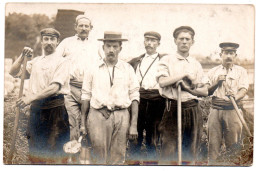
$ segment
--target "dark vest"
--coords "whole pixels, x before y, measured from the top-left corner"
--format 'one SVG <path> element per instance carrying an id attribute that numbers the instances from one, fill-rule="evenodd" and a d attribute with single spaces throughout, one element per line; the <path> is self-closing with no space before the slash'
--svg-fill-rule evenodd
<path id="1" fill-rule="evenodd" d="M 144 59 L 145 55 L 146 54 L 143 54 L 138 57 L 133 58 L 133 59 L 128 62 L 134 69 L 136 71 L 138 64 L 140 64 L 140 63 L 143 57 Z M 159 60 L 164 56 L 168 55 L 166 54 L 159 54 Z"/>

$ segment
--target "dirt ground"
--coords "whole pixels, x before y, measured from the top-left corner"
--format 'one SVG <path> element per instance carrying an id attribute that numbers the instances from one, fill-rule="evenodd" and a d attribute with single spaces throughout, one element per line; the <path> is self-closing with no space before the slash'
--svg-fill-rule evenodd
<path id="1" fill-rule="evenodd" d="M 248 166 L 252 165 L 253 159 L 253 147 L 252 143 L 254 138 L 248 139 L 244 132 L 243 137 L 244 137 L 242 143 L 238 146 L 233 147 L 236 148 L 240 148 L 239 152 L 233 154 L 232 151 L 226 151 L 223 145 L 221 155 L 217 160 L 220 165 L 239 165 Z M 3 159 L 4 163 L 7 163 L 7 157 L 9 153 L 11 141 L 13 133 L 14 120 L 15 114 L 15 102 L 17 98 L 18 93 L 13 91 L 5 97 L 4 102 L 4 126 Z M 20 115 L 19 124 L 16 142 L 15 151 L 12 163 L 15 164 L 30 164 L 28 160 L 28 144 L 26 134 L 29 112 L 22 112 Z M 203 124 L 204 130 L 202 138 L 201 137 L 202 142 L 200 150 L 199 161 L 196 165 L 207 165 L 208 140 L 207 139 L 207 122 L 211 100 L 209 97 L 208 97 L 199 102 L 203 110 Z M 250 110 L 243 109 L 244 117 L 250 129 L 251 133 L 253 133 L 253 113 L 247 111 L 253 111 L 252 109 Z M 141 149 L 145 150 L 145 146 Z"/>

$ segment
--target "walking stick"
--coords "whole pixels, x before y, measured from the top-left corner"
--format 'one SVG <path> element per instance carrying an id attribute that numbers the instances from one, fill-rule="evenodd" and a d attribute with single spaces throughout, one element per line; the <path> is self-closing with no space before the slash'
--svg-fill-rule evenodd
<path id="1" fill-rule="evenodd" d="M 12 162 L 13 154 L 15 150 L 15 145 L 17 133 L 18 127 L 20 111 L 18 106 L 17 108 L 16 106 L 15 111 L 15 118 L 13 132 L 13 136 L 12 138 L 10 150 L 8 158 L 8 164 L 11 164 Z M 21 80 L 19 94 L 18 98 L 21 98 L 23 94 L 24 82 L 25 77 L 26 73 L 27 57 L 28 56 L 25 56 L 23 62 L 23 66 Z"/>
<path id="2" fill-rule="evenodd" d="M 246 131 L 246 132 L 250 138 L 251 136 L 252 138 L 252 134 L 251 134 L 249 129 L 244 119 L 242 114 L 240 112 L 236 103 L 234 99 L 235 98 L 231 96 L 229 97 L 236 111 L 237 115 L 239 118 Z M 227 85 L 225 81 L 223 81 L 223 85 L 226 91 L 228 91 L 228 89 Z"/>
<path id="3" fill-rule="evenodd" d="M 182 123 L 181 108 L 181 87 L 182 86 L 178 85 L 178 93 L 177 106 L 178 104 L 177 108 L 178 112 L 177 110 L 178 124 L 178 165 L 181 165 L 182 163 L 182 132 L 181 134 L 182 130 L 182 126 L 181 121 Z"/>

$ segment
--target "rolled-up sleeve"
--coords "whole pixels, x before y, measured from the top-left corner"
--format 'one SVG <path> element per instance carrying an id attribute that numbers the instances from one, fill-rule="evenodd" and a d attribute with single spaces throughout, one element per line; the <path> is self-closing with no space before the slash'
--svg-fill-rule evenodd
<path id="1" fill-rule="evenodd" d="M 57 67 L 54 73 L 52 81 L 51 80 L 50 84 L 54 83 L 58 83 L 62 86 L 64 86 L 67 81 L 68 83 L 69 77 L 69 61 L 64 59 L 63 57 L 60 63 Z"/>
<path id="2" fill-rule="evenodd" d="M 198 73 L 197 77 L 198 79 L 198 83 L 206 84 L 210 84 L 210 81 L 208 77 L 204 72 L 202 67 L 200 63 L 198 63 Z"/>
<path id="3" fill-rule="evenodd" d="M 140 95 L 139 90 L 140 87 L 137 76 L 136 76 L 133 68 L 129 65 L 129 78 L 130 76 L 129 83 L 129 97 L 131 101 L 137 100 L 139 103 L 140 99 Z"/>
<path id="4" fill-rule="evenodd" d="M 84 73 L 83 82 L 82 88 L 81 92 L 82 90 L 81 100 L 90 100 L 92 96 L 92 87 L 93 75 L 93 71 L 95 70 L 91 69 L 86 69 L 85 71 L 84 69 Z"/>
<path id="5" fill-rule="evenodd" d="M 168 56 L 163 57 L 158 63 L 157 68 L 157 70 L 156 79 L 158 83 L 160 77 L 167 77 L 169 76 L 168 63 Z"/>
<path id="6" fill-rule="evenodd" d="M 242 68 L 241 73 L 238 84 L 238 90 L 243 89 L 241 88 L 246 88 L 244 89 L 248 90 L 249 84 L 248 75 L 246 70 L 244 68 L 243 70 Z"/>

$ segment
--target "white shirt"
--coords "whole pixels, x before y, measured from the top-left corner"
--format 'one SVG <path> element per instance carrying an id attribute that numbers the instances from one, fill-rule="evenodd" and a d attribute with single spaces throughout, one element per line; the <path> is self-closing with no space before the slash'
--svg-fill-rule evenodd
<path id="1" fill-rule="evenodd" d="M 174 55 L 168 55 L 163 57 L 160 61 L 158 65 L 157 81 L 161 76 L 166 77 L 171 77 L 181 75 L 183 71 L 188 71 L 192 74 L 195 75 L 196 79 L 195 82 L 197 83 L 201 83 L 205 84 L 209 82 L 208 78 L 207 77 L 204 73 L 201 64 L 194 58 L 190 56 L 186 58 L 183 57 L 177 53 Z M 177 100 L 178 96 L 177 95 L 177 88 L 176 88 L 171 85 L 170 85 L 163 88 L 159 87 L 159 91 L 161 95 L 162 96 L 166 98 Z M 181 90 L 181 101 L 183 102 L 194 99 L 199 99 L 198 97 L 193 95 L 186 91 Z"/>
<path id="2" fill-rule="evenodd" d="M 227 73 L 227 71 L 225 67 L 224 69 L 223 65 L 220 65 L 218 66 L 217 66 L 208 71 L 208 75 L 207 73 L 211 85 L 215 83 L 217 80 L 219 75 L 226 75 L 226 81 L 228 88 L 232 90 L 234 93 L 235 95 L 240 89 L 244 88 L 247 90 L 248 90 L 249 84 L 247 72 L 243 67 L 237 65 L 233 65 L 232 68 L 231 67 Z M 224 87 L 222 84 L 221 86 L 217 88 L 214 92 L 213 96 L 215 96 L 220 98 L 224 98 L 226 96 L 226 92 Z"/>
<path id="3" fill-rule="evenodd" d="M 159 87 L 159 86 L 156 80 L 157 71 L 159 59 L 158 53 L 155 54 L 151 55 L 145 54 L 145 55 L 142 60 L 140 64 L 138 64 L 136 71 L 136 73 L 139 83 L 143 82 L 142 83 L 140 86 L 147 90 L 148 89 L 158 89 Z M 149 67 L 148 73 L 147 71 L 146 76 L 145 73 Z M 150 64 L 152 66 L 149 68 Z M 143 76 L 145 77 L 142 78 L 142 77 Z"/>
<path id="4" fill-rule="evenodd" d="M 42 92 L 42 91 L 53 83 L 59 83 L 61 86 L 61 88 L 57 94 L 68 94 L 70 90 L 69 85 L 69 65 L 68 60 L 56 55 L 56 53 L 46 56 L 40 56 L 36 57 L 30 61 L 27 62 L 26 70 L 27 70 L 30 75 L 29 86 L 29 93 L 33 94 L 37 94 Z"/>
<path id="5" fill-rule="evenodd" d="M 124 108 L 128 108 L 131 104 L 133 100 L 139 101 L 140 96 L 139 93 L 139 86 L 137 78 L 131 65 L 123 61 L 119 60 L 114 67 L 114 77 L 111 79 L 108 67 L 103 60 L 100 60 L 99 64 L 95 67 L 92 68 L 92 71 L 88 72 L 84 75 L 84 79 L 82 87 L 82 93 L 81 100 L 90 100 L 90 106 L 96 109 L 99 109 L 105 106 L 109 109 L 114 109 L 115 107 Z M 111 86 L 111 80 L 114 83 Z"/>
<path id="6" fill-rule="evenodd" d="M 69 59 L 70 61 L 70 79 L 77 82 L 81 83 L 83 82 L 84 72 L 85 70 L 90 68 L 91 67 L 95 64 L 96 64 L 99 59 L 97 51 L 94 50 L 97 49 L 93 47 L 88 39 L 82 40 L 76 35 L 75 36 L 69 37 L 64 39 L 59 45 L 56 50 L 56 52 L 60 55 Z"/>

